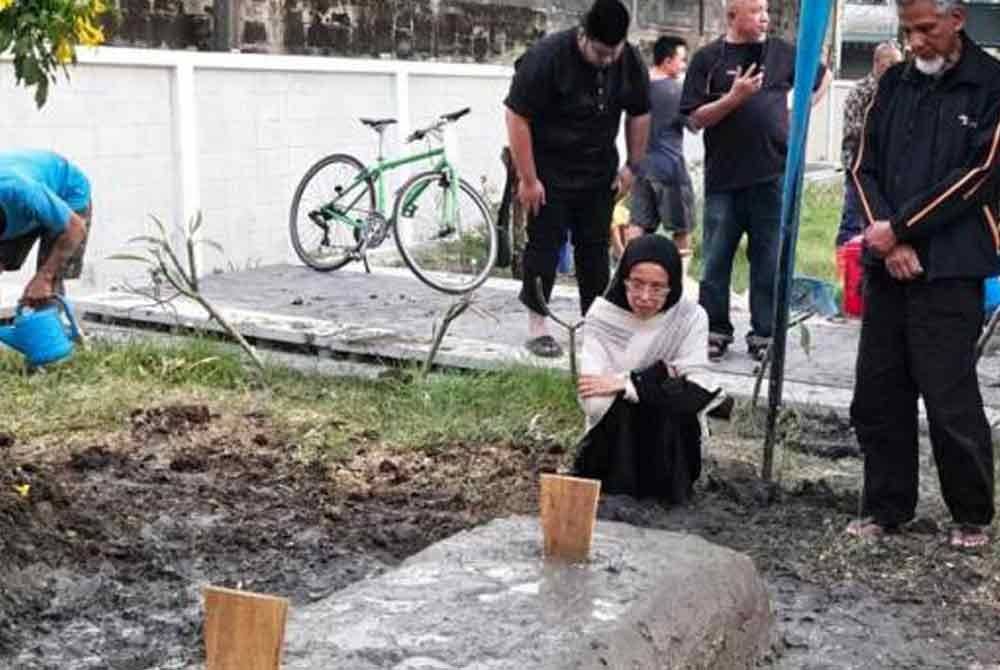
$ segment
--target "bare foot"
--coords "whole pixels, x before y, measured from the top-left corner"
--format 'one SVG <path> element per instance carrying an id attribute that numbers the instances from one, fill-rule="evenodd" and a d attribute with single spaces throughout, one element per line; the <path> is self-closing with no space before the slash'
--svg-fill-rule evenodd
<path id="1" fill-rule="evenodd" d="M 991 542 L 983 527 L 972 525 L 962 525 L 953 529 L 950 535 L 949 542 L 950 546 L 957 548 L 977 548 L 985 546 Z"/>
<path id="2" fill-rule="evenodd" d="M 871 517 L 859 519 L 851 521 L 845 530 L 846 534 L 863 539 L 873 540 L 881 538 L 885 534 L 886 530 L 883 526 L 879 524 Z"/>

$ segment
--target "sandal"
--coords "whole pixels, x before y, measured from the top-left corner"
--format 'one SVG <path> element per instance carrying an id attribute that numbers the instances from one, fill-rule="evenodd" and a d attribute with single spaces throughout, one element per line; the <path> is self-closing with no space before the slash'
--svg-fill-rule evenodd
<path id="1" fill-rule="evenodd" d="M 983 547 L 990 543 L 990 539 L 986 532 L 984 527 L 973 525 L 961 525 L 952 529 L 949 539 L 949 545 L 954 548 L 960 548 L 971 549 Z"/>
<path id="2" fill-rule="evenodd" d="M 771 341 L 771 337 L 763 337 L 751 334 L 748 334 L 746 338 L 748 355 L 756 362 L 763 362 L 767 356 Z"/>
<path id="3" fill-rule="evenodd" d="M 768 354 L 769 345 L 748 345 L 748 353 L 751 358 L 752 359 L 757 362 L 763 362 Z"/>
<path id="4" fill-rule="evenodd" d="M 708 357 L 710 361 L 719 361 L 726 356 L 728 348 L 728 342 L 721 340 L 710 339 L 708 343 Z"/>
<path id="5" fill-rule="evenodd" d="M 734 397 L 727 395 L 722 389 L 718 389 L 703 411 L 709 417 L 728 421 L 731 417 L 735 404 Z"/>
<path id="6" fill-rule="evenodd" d="M 869 540 L 875 540 L 879 539 L 886 534 L 887 528 L 879 523 L 872 517 L 859 518 L 850 522 L 845 530 L 845 534 L 862 539 Z"/>
<path id="7" fill-rule="evenodd" d="M 545 358 L 557 358 L 563 356 L 563 349 L 555 339 L 550 335 L 544 335 L 529 339 L 525 343 L 525 348 L 534 355 Z"/>

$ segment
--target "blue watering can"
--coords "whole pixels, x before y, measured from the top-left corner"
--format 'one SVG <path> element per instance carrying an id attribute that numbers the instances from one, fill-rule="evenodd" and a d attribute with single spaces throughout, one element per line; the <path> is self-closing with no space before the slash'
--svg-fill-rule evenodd
<path id="1" fill-rule="evenodd" d="M 18 306 L 12 326 L 0 327 L 0 341 L 24 355 L 29 365 L 38 367 L 58 361 L 70 355 L 74 349 L 73 340 L 79 337 L 80 333 L 71 308 L 63 298 L 56 296 L 57 304 L 33 310 L 22 305 Z M 68 329 L 60 315 L 60 306 L 70 323 Z"/>

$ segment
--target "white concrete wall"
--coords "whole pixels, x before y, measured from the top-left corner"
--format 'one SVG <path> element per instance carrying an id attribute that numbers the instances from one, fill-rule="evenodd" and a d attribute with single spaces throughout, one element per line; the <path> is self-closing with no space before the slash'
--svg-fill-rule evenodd
<path id="1" fill-rule="evenodd" d="M 315 161 L 332 152 L 347 152 L 365 159 L 374 155 L 375 135 L 360 124 L 357 117 L 393 116 L 395 108 L 393 77 L 387 74 L 241 71 L 208 69 L 196 71 L 195 80 L 198 127 L 198 159 L 200 171 L 201 206 L 206 223 L 206 235 L 221 244 L 226 251 L 225 258 L 209 248 L 205 252 L 205 270 L 257 263 L 292 262 L 295 257 L 289 245 L 287 223 L 291 199 L 300 178 Z"/>
<path id="2" fill-rule="evenodd" d="M 173 188 L 176 172 L 172 143 L 171 78 L 169 69 L 122 66 L 93 67 L 83 66 L 73 70 L 71 82 L 60 81 L 52 92 L 48 103 L 41 111 L 37 110 L 30 92 L 14 88 L 12 67 L 3 62 L 0 66 L 0 80 L 5 84 L 3 112 L 0 116 L 0 146 L 5 149 L 26 148 L 54 148 L 85 168 L 93 182 L 95 218 L 99 227 L 91 239 L 88 255 L 93 262 L 86 268 L 84 278 L 87 284 L 99 284 L 109 264 L 98 260 L 120 249 L 130 236 L 143 234 L 147 213 L 155 213 L 169 220 L 175 215 Z M 17 274 L 16 283 L 22 283 L 31 275 L 25 270 Z M 0 278 L 5 283 L 14 278 L 5 272 Z M 28 260 L 34 268 L 34 256 Z"/>
<path id="3" fill-rule="evenodd" d="M 201 209 L 205 218 L 203 235 L 225 246 L 225 257 L 205 247 L 200 265 L 205 271 L 295 260 L 288 241 L 287 223 L 290 201 L 300 177 L 314 161 L 334 151 L 351 153 L 366 161 L 376 157 L 376 135 L 357 121 L 362 116 L 399 118 L 400 124 L 386 136 L 386 153 L 391 155 L 403 149 L 401 138 L 446 112 L 470 105 L 474 111 L 458 124 L 463 173 L 478 186 L 483 175 L 498 185 L 502 176 L 498 153 L 504 142 L 501 102 L 511 75 L 508 67 L 182 52 L 104 48 L 85 52 L 68 82 L 61 80 L 53 87 L 47 107 L 36 111 L 30 91 L 14 88 L 10 61 L 0 61 L 0 80 L 6 84 L 4 114 L 0 116 L 0 146 L 7 148 L 51 148 L 64 154 L 85 170 L 93 181 L 95 220 L 82 287 L 102 289 L 143 275 L 134 264 L 106 260 L 108 255 L 125 249 L 128 238 L 148 232 L 150 213 L 176 226 Z M 22 284 L 31 275 L 29 268 L 0 276 L 0 284 L 10 287 Z M 390 181 L 398 186 L 405 173 Z"/>
<path id="4" fill-rule="evenodd" d="M 5 85 L 0 147 L 44 147 L 62 152 L 87 171 L 94 184 L 95 223 L 82 287 L 104 289 L 128 277 L 142 277 L 135 264 L 107 261 L 106 256 L 123 249 L 128 238 L 148 231 L 150 213 L 177 225 L 200 209 L 205 216 L 204 235 L 225 246 L 225 258 L 206 248 L 200 266 L 206 271 L 264 263 L 294 262 L 287 231 L 288 208 L 297 182 L 312 162 L 331 152 L 347 152 L 369 161 L 376 153 L 376 135 L 357 121 L 358 116 L 397 117 L 401 123 L 387 135 L 387 154 L 401 150 L 400 138 L 444 113 L 469 105 L 473 112 L 458 123 L 463 175 L 478 188 L 485 177 L 491 195 L 498 198 L 503 176 L 498 154 L 505 141 L 502 101 L 511 77 L 510 68 L 491 66 L 102 48 L 84 53 L 69 82 L 59 79 L 44 110 L 36 110 L 30 92 L 14 87 L 10 61 L 0 60 L 0 81 Z M 839 149 L 840 113 L 845 87 L 839 85 L 831 98 L 816 109 L 811 126 L 809 160 L 837 160 Z M 685 138 L 690 160 L 701 159 L 700 137 Z M 29 272 L 0 275 L 0 284 L 23 284 Z"/>

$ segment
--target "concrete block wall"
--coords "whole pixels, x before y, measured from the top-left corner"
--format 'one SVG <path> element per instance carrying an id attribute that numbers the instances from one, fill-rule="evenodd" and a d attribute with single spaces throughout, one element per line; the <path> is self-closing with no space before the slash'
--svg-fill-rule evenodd
<path id="1" fill-rule="evenodd" d="M 128 66 L 74 67 L 69 81 L 60 78 L 43 110 L 37 110 L 30 92 L 13 86 L 14 77 L 11 63 L 0 61 L 0 80 L 5 87 L 3 112 L 0 116 L 0 148 L 48 148 L 60 152 L 82 167 L 91 178 L 94 195 L 94 229 L 88 248 L 89 263 L 85 269 L 84 283 L 97 286 L 116 264 L 115 274 L 127 275 L 125 265 L 100 260 L 123 248 L 128 238 L 145 233 L 149 214 L 154 213 L 170 222 L 175 214 L 174 182 L 176 177 L 172 133 L 171 77 L 168 69 Z M 35 263 L 33 254 L 20 273 L 0 274 L 0 282 L 24 283 L 29 278 Z"/>
<path id="2" fill-rule="evenodd" d="M 206 222 L 206 234 L 226 248 L 226 258 L 207 248 L 203 265 L 208 270 L 265 263 L 293 262 L 287 226 L 289 208 L 295 188 L 303 174 L 317 160 L 330 153 L 347 152 L 366 160 L 374 157 L 376 135 L 361 125 L 357 117 L 395 116 L 394 79 L 390 74 L 240 71 L 209 69 L 195 71 L 198 129 L 198 154 L 201 176 L 201 206 Z"/>
<path id="3" fill-rule="evenodd" d="M 169 225 L 178 225 L 200 209 L 205 219 L 202 235 L 224 246 L 224 255 L 204 246 L 199 264 L 204 272 L 296 261 L 288 239 L 287 220 L 294 189 L 310 165 L 329 153 L 346 152 L 370 162 L 377 153 L 377 135 L 358 121 L 359 117 L 396 117 L 401 122 L 386 134 L 386 155 L 398 154 L 403 147 L 401 138 L 446 112 L 470 105 L 475 111 L 459 123 L 463 174 L 478 188 L 484 175 L 496 189 L 503 179 L 498 154 L 506 139 L 501 106 L 511 72 L 507 67 L 107 48 L 84 52 L 70 82 L 59 81 L 42 111 L 35 108 L 30 91 L 14 87 L 10 61 L 0 60 L 0 82 L 6 82 L 8 103 L 0 121 L 0 148 L 50 148 L 66 155 L 85 170 L 94 184 L 95 225 L 80 288 L 106 289 L 124 280 L 141 281 L 144 272 L 133 263 L 106 260 L 107 256 L 126 249 L 127 239 L 150 231 L 149 215 L 153 213 Z M 0 284 L 18 286 L 31 277 L 28 267 L 19 273 L 0 274 Z M 410 172 L 406 167 L 389 179 L 389 196 Z"/>
<path id="4" fill-rule="evenodd" d="M 470 107 L 472 111 L 459 121 L 456 128 L 460 141 L 459 154 L 465 179 L 479 189 L 484 178 L 492 189 L 502 188 L 504 175 L 500 157 L 501 148 L 506 144 L 506 136 L 503 101 L 509 87 L 509 79 L 505 77 L 457 77 L 445 79 L 439 77 L 422 75 L 410 77 L 410 104 L 412 110 L 423 110 L 414 119 L 414 128 L 433 121 L 436 115 Z M 499 191 L 495 198 L 499 202 Z"/>
<path id="5" fill-rule="evenodd" d="M 102 289 L 143 275 L 134 264 L 106 261 L 107 256 L 125 248 L 126 239 L 149 231 L 149 213 L 173 225 L 200 209 L 205 216 L 204 235 L 225 246 L 225 257 L 205 247 L 200 265 L 205 272 L 295 260 L 288 241 L 287 220 L 292 195 L 301 176 L 316 159 L 333 152 L 349 152 L 368 162 L 376 153 L 376 135 L 358 122 L 358 116 L 397 117 L 401 123 L 387 134 L 386 153 L 391 154 L 417 147 L 403 147 L 400 139 L 443 113 L 469 105 L 473 112 L 458 123 L 462 174 L 478 189 L 485 177 L 487 194 L 498 201 L 503 176 L 498 154 L 505 141 L 502 103 L 512 70 L 501 66 L 105 48 L 84 52 L 69 81 L 58 81 L 44 110 L 35 109 L 30 91 L 14 87 L 11 63 L 0 58 L 0 80 L 6 87 L 5 114 L 0 115 L 0 148 L 43 147 L 63 152 L 88 172 L 94 184 L 95 225 L 81 287 Z M 809 160 L 839 160 L 840 110 L 850 83 L 837 83 L 829 100 L 816 108 L 811 126 Z M 687 135 L 688 160 L 699 161 L 702 153 L 700 136 Z M 29 274 L 0 274 L 0 284 L 23 284 Z M 389 185 L 399 185 L 408 172 L 405 167 Z"/>

